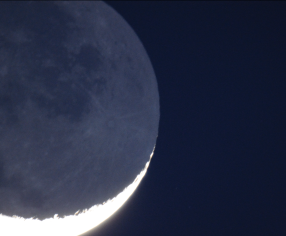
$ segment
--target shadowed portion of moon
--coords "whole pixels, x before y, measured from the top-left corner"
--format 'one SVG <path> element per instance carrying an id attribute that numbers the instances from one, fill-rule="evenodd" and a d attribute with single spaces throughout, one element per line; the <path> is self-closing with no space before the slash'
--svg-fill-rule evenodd
<path id="1" fill-rule="evenodd" d="M 156 141 L 159 121 L 159 99 L 156 79 L 149 59 L 141 43 L 129 25 L 113 9 L 101 2 L 57 2 L 0 2 L 0 213 L 9 216 L 15 215 L 43 219 L 57 214 L 60 216 L 69 215 L 105 201 L 115 196 L 133 181 L 148 162 Z"/>

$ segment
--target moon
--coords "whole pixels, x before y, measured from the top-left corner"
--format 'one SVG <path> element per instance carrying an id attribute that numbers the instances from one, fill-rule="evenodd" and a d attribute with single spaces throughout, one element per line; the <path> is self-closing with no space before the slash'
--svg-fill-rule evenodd
<path id="1" fill-rule="evenodd" d="M 7 1 L 0 3 L 0 226 L 0 235 L 80 235 L 95 227 L 116 212 L 128 199 L 136 189 L 146 172 L 153 154 L 158 133 L 159 119 L 159 96 L 155 74 L 148 56 L 142 44 L 133 30 L 121 16 L 105 3 L 96 1 L 17 2 Z"/>

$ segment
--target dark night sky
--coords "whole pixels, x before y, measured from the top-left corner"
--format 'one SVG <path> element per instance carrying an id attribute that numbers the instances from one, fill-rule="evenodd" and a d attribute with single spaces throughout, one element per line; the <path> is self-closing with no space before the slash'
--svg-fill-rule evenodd
<path id="1" fill-rule="evenodd" d="M 286 235 L 286 190 L 285 132 L 286 78 L 286 2 L 149 2 L 107 2 L 122 15 L 135 31 L 144 45 L 153 65 L 157 77 L 160 96 L 161 113 L 159 133 L 156 150 L 146 177 L 135 193 L 122 209 L 90 235 L 103 236 L 148 236 L 153 235 L 210 236 Z"/>

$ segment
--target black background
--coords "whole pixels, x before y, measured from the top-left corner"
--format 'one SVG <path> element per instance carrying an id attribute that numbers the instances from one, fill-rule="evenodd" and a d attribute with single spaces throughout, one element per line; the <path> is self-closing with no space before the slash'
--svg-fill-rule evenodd
<path id="1" fill-rule="evenodd" d="M 280 2 L 121 2 L 107 1 L 132 27 L 142 42 L 152 62 L 157 78 L 160 96 L 161 114 L 158 140 L 153 159 L 144 180 L 131 198 L 114 216 L 88 235 L 105 236 L 121 236 L 178 235 L 182 236 L 221 235 L 252 235 L 286 235 L 285 176 L 286 165 L 285 157 L 286 58 L 286 2 Z"/>

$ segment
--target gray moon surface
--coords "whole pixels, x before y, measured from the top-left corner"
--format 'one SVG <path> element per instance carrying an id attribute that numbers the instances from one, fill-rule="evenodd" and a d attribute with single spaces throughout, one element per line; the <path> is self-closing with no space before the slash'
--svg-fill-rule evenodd
<path id="1" fill-rule="evenodd" d="M 0 2 L 0 213 L 9 216 L 15 215 L 27 218 L 34 217 L 40 219 L 52 217 L 56 214 L 61 217 L 85 209 L 114 197 L 132 182 L 148 162 L 156 142 L 159 122 L 159 97 L 155 74 L 145 49 L 133 30 L 119 14 L 103 2 L 45 2 L 41 1 L 21 2 Z"/>

